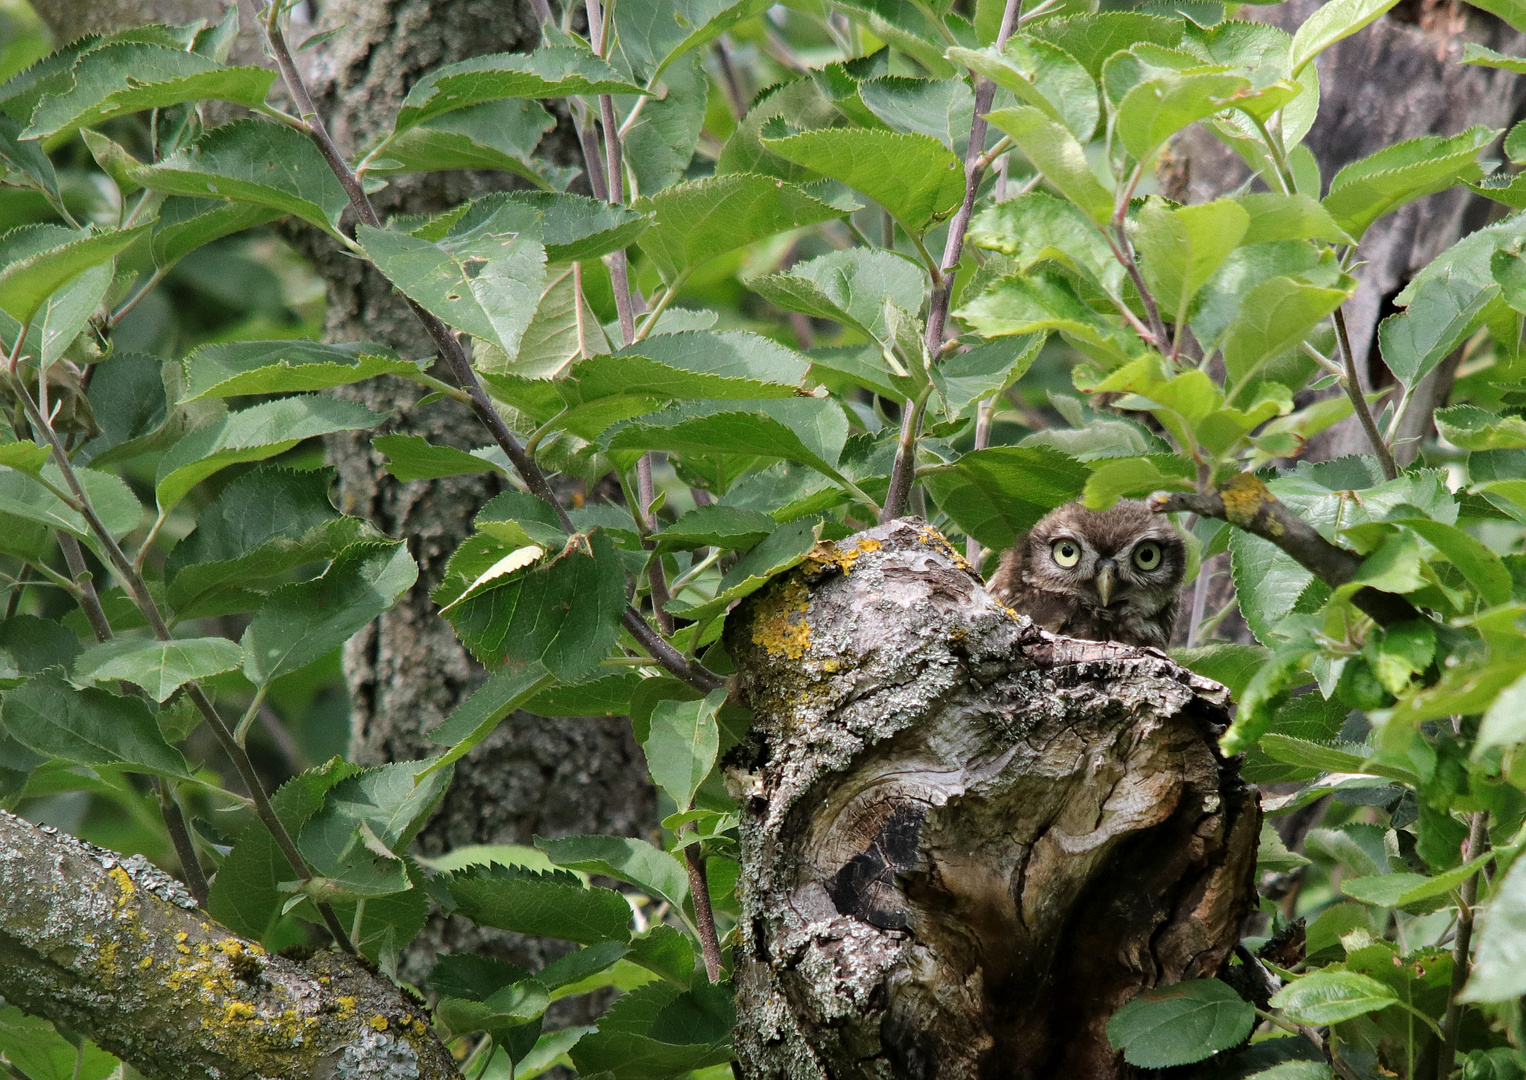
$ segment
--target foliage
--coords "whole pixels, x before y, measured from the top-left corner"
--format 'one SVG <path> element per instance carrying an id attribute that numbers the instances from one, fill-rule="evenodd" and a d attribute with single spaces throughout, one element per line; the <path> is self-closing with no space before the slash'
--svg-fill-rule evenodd
<path id="1" fill-rule="evenodd" d="M 1447 1055 L 1438 1075 L 1521 1076 L 1526 942 L 1526 721 L 1526 554 L 1526 372 L 1520 354 L 1526 220 L 1514 212 L 1468 236 L 1414 277 L 1377 335 L 1395 392 L 1376 419 L 1355 378 L 1341 310 L 1356 290 L 1357 240 L 1384 213 L 1460 183 L 1518 207 L 1509 177 L 1486 176 L 1477 154 L 1500 133 L 1480 129 L 1393 145 L 1324 179 L 1303 141 L 1319 107 L 1315 56 L 1384 13 L 1394 0 L 1330 0 L 1293 35 L 1195 4 L 1193 19 L 1057 1 L 1030 9 L 1009 37 L 994 8 L 842 3 L 793 9 L 620 0 L 586 40 L 570 4 L 532 53 L 477 57 L 433 71 L 412 88 L 384 138 L 345 165 L 320 129 L 270 104 L 270 72 L 225 63 L 236 24 L 149 27 L 68 44 L 23 71 L 28 46 L 10 46 L 0 98 L 0 341 L 6 360 L 0 444 L 0 543 L 9 599 L 0 630 L 0 801 L 38 811 L 40 800 L 79 791 L 127 810 L 141 847 L 182 870 L 222 921 L 274 948 L 325 934 L 390 971 L 435 904 L 478 923 L 580 945 L 535 973 L 473 955 L 444 955 L 429 980 L 438 1032 L 471 1048 L 470 1068 L 523 1079 L 562 1061 L 601 1077 L 727 1076 L 732 1011 L 724 946 L 735 931 L 736 815 L 715 768 L 748 719 L 725 702 L 722 627 L 730 606 L 830 538 L 915 509 L 985 562 L 1053 506 L 1177 492 L 1201 555 L 1229 554 L 1240 615 L 1261 646 L 1206 641 L 1228 610 L 1192 628 L 1181 661 L 1232 686 L 1240 711 L 1225 741 L 1278 815 L 1330 800 L 1302 853 L 1264 837 L 1264 936 L 1224 973 L 1143 996 L 1116 1013 L 1108 1033 L 1130 1063 L 1185 1066 L 1245 1042 L 1267 1076 L 1407 1076 Z M 416 585 L 408 547 L 332 507 L 316 438 L 385 426 L 386 418 L 322 391 L 375 378 L 403 378 L 473 408 L 484 427 L 466 447 L 382 432 L 373 441 L 399 483 L 484 472 L 504 477 L 432 597 L 490 677 L 432 736 L 437 757 L 363 770 L 335 758 L 267 793 L 253 756 L 262 716 L 294 717 L 345 641 Z M 556 716 L 630 714 L 668 814 L 656 839 L 581 836 L 421 863 L 408 851 L 462 756 L 519 707 Z M 241 257 L 239 245 L 279 216 L 302 223 L 376 268 L 415 304 L 440 354 L 410 359 L 373 343 L 324 344 L 246 303 L 219 326 L 145 319 L 165 294 Z M 1258 182 L 1197 207 L 1148 193 L 1170 139 L 1196 123 L 1241 155 Z M 494 194 L 426 219 L 378 220 L 363 192 L 401 172 L 495 169 L 536 190 Z M 1427 375 L 1460 349 L 1463 370 L 1420 461 L 1395 441 Z M 561 98 L 594 149 L 619 126 L 624 167 L 550 161 L 535 151 Z M 0 1032 L 11 1065 L 36 1079 L 68 1068 L 64 1037 L 16 1014 Z M 624 992 L 594 1029 L 542 1030 L 550 1002 L 608 986 Z M 1312 437 L 1357 412 L 1373 454 L 1318 463 L 1298 460 Z M 574 507 L 553 502 L 548 471 L 588 485 L 613 476 L 623 499 Z M 1257 518 L 1281 506 L 1318 533 L 1301 555 Z M 270 8 L 269 45 L 293 78 L 280 8 Z M 223 785 L 229 767 L 254 794 L 257 813 L 225 817 L 246 803 Z M 212 127 L 210 100 L 243 106 L 243 118 Z M 1295 918 L 1307 920 L 1307 956 L 1283 947 Z M 101 1075 L 99 1050 L 82 1047 L 73 1074 Z M 1473 48 L 1465 63 L 1523 64 Z"/>

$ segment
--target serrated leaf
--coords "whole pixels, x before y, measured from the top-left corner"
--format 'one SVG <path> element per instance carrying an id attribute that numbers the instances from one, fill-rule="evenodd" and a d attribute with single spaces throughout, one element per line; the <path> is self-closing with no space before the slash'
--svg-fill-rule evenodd
<path id="1" fill-rule="evenodd" d="M 827 399 L 798 399 L 703 403 L 667 410 L 630 423 L 618 429 L 608 440 L 610 450 L 663 450 L 677 454 L 746 454 L 797 461 L 830 476 L 837 476 L 836 467 L 848 435 L 848 423 L 836 403 Z"/>
<path id="2" fill-rule="evenodd" d="M 292 341 L 243 341 L 203 345 L 183 361 L 188 376 L 180 404 L 210 398 L 314 391 L 356 382 L 387 373 L 417 378 L 421 370 L 418 363 L 401 359 L 388 347 L 364 342 L 328 344 L 296 340 Z"/>
<path id="3" fill-rule="evenodd" d="M 982 336 L 989 337 L 1032 334 L 1059 331 L 1085 342 L 1120 360 L 1138 352 L 1141 347 L 1136 337 L 1104 318 L 1084 302 L 1066 276 L 1052 269 L 1037 268 L 1027 273 L 1001 278 L 979 295 L 961 306 L 954 314 Z"/>
<path id="4" fill-rule="evenodd" d="M 1119 139 L 1138 162 L 1147 163 L 1172 135 L 1195 122 L 1231 106 L 1234 98 L 1250 88 L 1250 81 L 1243 76 L 1225 73 L 1175 73 L 1148 80 L 1130 90 L 1118 107 L 1116 126 Z"/>
<path id="5" fill-rule="evenodd" d="M 821 537 L 822 525 L 818 519 L 805 518 L 778 527 L 755 546 L 723 575 L 714 597 L 696 604 L 671 601 L 667 608 L 671 613 L 687 619 L 698 620 L 718 615 L 739 599 L 763 587 L 770 579 L 803 561 Z"/>
<path id="6" fill-rule="evenodd" d="M 46 139 L 133 112 L 172 106 L 189 101 L 222 100 L 253 109 L 261 106 L 277 73 L 257 67 L 227 67 L 193 52 L 146 43 L 121 43 L 94 49 L 78 57 L 70 72 L 71 85 L 43 95 L 33 113 L 23 139 Z"/>
<path id="7" fill-rule="evenodd" d="M 653 215 L 655 223 L 638 239 L 639 246 L 653 259 L 665 280 L 671 282 L 720 254 L 778 233 L 843 216 L 843 211 L 815 199 L 796 186 L 775 178 L 743 173 L 677 183 L 654 196 L 637 199 L 635 210 Z"/>
<path id="8" fill-rule="evenodd" d="M 624 80 L 617 71 L 585 49 L 566 46 L 547 46 L 528 53 L 499 53 L 476 57 L 438 68 L 415 83 L 400 108 L 394 129 L 394 136 L 436 116 L 487 101 L 513 97 L 538 99 L 587 94 L 641 94 L 642 90 Z"/>
<path id="9" fill-rule="evenodd" d="M 35 475 L 39 473 L 51 456 L 51 449 L 28 440 L 8 443 L 0 444 L 0 466 Z"/>
<path id="10" fill-rule="evenodd" d="M 878 202 L 910 233 L 919 236 L 954 211 L 964 194 L 964 176 L 961 164 L 949 149 L 929 136 L 874 130 L 841 128 L 807 132 L 776 139 L 764 138 L 763 145 L 771 152 L 852 187 Z"/>
<path id="11" fill-rule="evenodd" d="M 1492 281 L 1480 281 L 1477 273 L 1443 267 L 1439 273 L 1425 275 L 1411 294 L 1406 309 L 1383 320 L 1378 327 L 1378 338 L 1384 362 L 1397 379 L 1411 389 L 1483 323 L 1485 308 L 1502 294 L 1500 286 Z"/>
<path id="12" fill-rule="evenodd" d="M 1474 126 L 1452 137 L 1424 136 L 1389 146 L 1341 169 L 1331 181 L 1330 191 L 1321 202 L 1344 231 L 1358 239 L 1374 221 L 1405 203 L 1446 188 L 1460 181 L 1478 179 L 1482 174 L 1476 160 L 1478 154 L 1499 132 L 1486 127 Z M 1348 0 L 1333 0 L 1326 8 Z"/>
<path id="13" fill-rule="evenodd" d="M 923 469 L 921 478 L 939 506 L 968 534 L 995 551 L 1010 546 L 1017 534 L 1025 532 L 1049 511 L 1080 496 L 1092 470 L 1067 455 L 1040 447 L 998 447 L 965 454 L 957 462 Z"/>
<path id="14" fill-rule="evenodd" d="M 887 320 L 886 301 L 892 301 L 908 312 L 920 311 L 926 286 L 924 272 L 913 263 L 888 252 L 859 248 L 829 253 L 793 266 L 786 272 L 753 279 L 747 285 L 782 308 L 837 321 L 888 347 L 893 342 Z"/>
<path id="15" fill-rule="evenodd" d="M 283 211 L 270 206 L 236 202 L 227 202 L 220 199 L 171 196 L 162 201 L 157 219 L 153 222 L 150 238 L 150 249 L 156 268 L 169 268 L 192 251 L 219 238 L 267 223 L 281 216 Z"/>
<path id="16" fill-rule="evenodd" d="M 31 1080 L 104 1080 L 121 1065 L 114 1057 L 74 1032 L 68 1040 L 44 1017 L 23 1014 L 19 1008 L 12 1005 L 0 1010 L 0 1050 L 12 1065 Z"/>
<path id="17" fill-rule="evenodd" d="M 405 294 L 449 324 L 491 342 L 513 356 L 537 306 L 545 276 L 545 252 L 537 236 L 532 215 L 529 230 L 516 233 L 485 233 L 465 242 L 435 244 L 404 233 L 358 225 L 356 235 L 379 270 Z"/>
<path id="18" fill-rule="evenodd" d="M 1171 323 L 1183 322 L 1195 296 L 1245 236 L 1252 220 L 1244 207 L 1228 198 L 1172 210 L 1159 198 L 1150 198 L 1137 214 L 1134 239 L 1141 261 L 1141 270 L 1164 315 Z"/>
<path id="19" fill-rule="evenodd" d="M 741 22 L 758 14 L 766 8 L 765 0 L 630 0 L 628 6 L 614 10 L 614 22 L 618 32 L 618 48 L 633 69 L 650 82 L 675 60 Z"/>
<path id="20" fill-rule="evenodd" d="M 391 607 L 417 578 L 418 569 L 403 543 L 368 542 L 355 544 L 338 555 L 319 579 L 284 586 L 272 593 L 250 623 L 241 640 L 244 651 L 244 674 L 257 685 L 264 685 L 280 675 L 297 669 L 337 648 L 368 623 Z"/>
<path id="21" fill-rule="evenodd" d="M 560 871 L 546 874 L 495 864 L 487 867 L 475 866 L 452 876 L 446 885 L 458 906 L 456 912 L 483 926 L 594 945 L 606 941 L 628 942 L 631 909 L 621 894 L 608 889 L 587 888 L 571 873 Z"/>
<path id="22" fill-rule="evenodd" d="M 1075 204 L 1043 191 L 1034 191 L 985 209 L 974 218 L 968 236 L 969 242 L 979 247 L 1000 252 L 1015 261 L 1014 270 L 1025 272 L 1047 260 L 1075 273 L 1105 295 L 1122 296 L 1125 271 L 1095 223 Z"/>
<path id="23" fill-rule="evenodd" d="M 1472 969 L 1458 1000 L 1467 1002 L 1488 1002 L 1512 1000 L 1526 991 L 1526 861 L 1517 859 L 1495 888 L 1493 896 L 1484 912 Z"/>
<path id="24" fill-rule="evenodd" d="M 182 439 L 160 460 L 154 489 L 161 510 L 169 511 L 199 482 L 232 463 L 269 459 L 309 438 L 341 431 L 375 426 L 386 418 L 355 403 L 320 395 L 307 395 L 266 402 L 227 416 L 202 427 Z"/>
<path id="25" fill-rule="evenodd" d="M 502 203 L 530 207 L 540 213 L 540 233 L 549 263 L 575 262 L 595 258 L 630 245 L 651 225 L 651 217 L 624 207 L 570 193 L 516 191 L 491 194 L 473 204 L 474 208 Z"/>
<path id="26" fill-rule="evenodd" d="M 600 874 L 638 886 L 655 898 L 668 901 L 676 911 L 682 911 L 689 892 L 687 872 L 679 860 L 643 839 L 601 835 L 582 835 L 550 839 L 536 836 L 536 845 L 555 865 L 592 874 Z"/>
<path id="27" fill-rule="evenodd" d="M 0 702 L 0 723 L 13 739 L 42 755 L 75 764 L 92 766 L 121 765 L 129 769 L 184 780 L 191 779 L 184 757 L 166 742 L 148 706 L 139 698 L 117 696 L 100 689 L 75 690 L 55 669 L 33 676 L 20 686 L 6 691 Z"/>
<path id="28" fill-rule="evenodd" d="M 119 638 L 98 644 L 89 649 L 75 662 L 75 678 L 99 683 L 111 680 L 125 680 L 142 688 L 157 702 L 163 703 L 182 685 L 190 681 L 232 670 L 242 663 L 242 650 L 236 642 L 220 637 L 205 637 L 165 641 Z"/>
<path id="29" fill-rule="evenodd" d="M 1009 90 L 1021 101 L 1042 111 L 1052 119 L 1063 123 L 1080 142 L 1090 141 L 1100 117 L 1096 84 L 1085 68 L 1059 46 L 1025 34 L 1010 38 L 1003 50 L 998 51 L 994 45 L 980 52 L 956 47 L 948 50 L 949 59 L 983 75 Z"/>
<path id="30" fill-rule="evenodd" d="M 926 135 L 936 139 L 959 155 L 963 154 L 968 144 L 973 114 L 974 98 L 969 86 L 960 79 L 945 80 L 916 78 L 900 75 L 886 75 L 856 83 L 858 102 L 880 122 L 863 125 L 867 127 L 885 126 L 894 131 Z"/>
<path id="31" fill-rule="evenodd" d="M 1238 313 L 1226 332 L 1223 350 L 1226 368 L 1233 385 L 1255 374 L 1262 364 L 1302 341 L 1309 332 L 1347 300 L 1354 289 L 1324 288 L 1284 276 L 1276 276 L 1261 282 L 1246 295 Z"/>
<path id="32" fill-rule="evenodd" d="M 1396 0 L 1330 0 L 1307 18 L 1300 26 L 1293 38 L 1289 62 L 1291 75 L 1296 78 L 1324 49 L 1363 28 L 1393 7 Z"/>
<path id="33" fill-rule="evenodd" d="M 466 169 L 486 169 L 516 173 L 540 187 L 563 188 L 576 173 L 576 169 L 560 166 L 534 154 L 543 135 L 555 127 L 555 119 L 535 100 L 509 99 L 485 102 L 437 116 L 396 136 L 377 151 L 380 156 L 368 159 L 367 175 Z"/>
<path id="34" fill-rule="evenodd" d="M 0 514 L 19 518 L 52 528 L 65 530 L 87 543 L 94 544 L 94 536 L 82 517 L 67 506 L 38 480 L 17 471 L 0 471 Z M 143 516 L 143 508 L 130 488 L 119 476 L 91 469 L 81 469 L 75 471 L 98 516 L 113 537 L 119 539 L 138 526 Z M 57 489 L 68 490 L 67 484 L 55 465 L 50 462 L 43 466 L 39 476 Z"/>
<path id="35" fill-rule="evenodd" d="M 55 229 L 45 232 L 37 227 L 22 227 L 0 237 L 0 310 L 22 324 L 29 323 L 52 294 L 91 268 L 109 263 L 147 230 L 147 225 L 123 230 L 67 232 Z"/>
<path id="36" fill-rule="evenodd" d="M 1413 517 L 1394 520 L 1400 524 L 1418 534 L 1437 549 L 1450 562 L 1490 605 L 1508 604 L 1512 596 L 1511 575 L 1498 556 L 1478 540 L 1458 527 L 1425 518 Z"/>
<path id="37" fill-rule="evenodd" d="M 429 739 L 436 744 L 450 747 L 449 751 L 436 760 L 434 768 L 445 767 L 464 756 L 484 738 L 508 715 L 554 683 L 554 679 L 539 662 L 532 662 L 505 668 L 495 672 L 443 721 L 427 733 Z"/>
<path id="38" fill-rule="evenodd" d="M 1285 986 L 1272 997 L 1271 1004 L 1295 1022 L 1314 1024 L 1336 1023 L 1385 1008 L 1399 1000 L 1393 988 L 1368 976 L 1352 971 L 1315 971 L 1303 976 Z"/>
<path id="39" fill-rule="evenodd" d="M 1110 509 L 1120 498 L 1144 496 L 1155 491 L 1191 490 L 1193 486 L 1193 471 L 1190 462 L 1178 459 L 1127 458 L 1097 462 L 1084 488 L 1083 501 L 1088 510 L 1099 511 Z"/>
<path id="40" fill-rule="evenodd" d="M 347 195 L 311 139 L 283 125 L 252 119 L 235 121 L 209 130 L 200 140 L 155 165 L 133 170 L 132 177 L 150 190 L 197 198 L 214 197 L 257 206 L 298 217 L 336 236 L 339 217 L 349 204 Z"/>
<path id="41" fill-rule="evenodd" d="M 420 435 L 389 435 L 372 438 L 372 446 L 388 458 L 384 466 L 393 477 L 404 482 L 487 472 L 503 473 L 503 469 L 490 461 L 453 447 L 432 445 Z"/>
<path id="42" fill-rule="evenodd" d="M 1165 1068 L 1193 1063 L 1245 1041 L 1255 1023 L 1255 1009 L 1226 984 L 1216 979 L 1195 979 L 1171 986 L 1145 991 L 1118 1010 L 1107 1023 L 1107 1037 L 1114 1047 L 1122 1050 L 1126 1062 L 1142 1068 Z"/>
<path id="43" fill-rule="evenodd" d="M 988 115 L 990 122 L 1008 134 L 1049 183 L 1098 225 L 1105 225 L 1113 219 L 1114 198 L 1093 173 L 1079 142 L 1064 126 L 1048 118 L 1041 110 L 1028 106 L 998 110 Z"/>
<path id="44" fill-rule="evenodd" d="M 1100 78 L 1105 61 L 1115 54 L 1141 42 L 1147 42 L 1166 47 L 1176 47 L 1183 38 L 1183 24 L 1180 18 L 1133 11 L 1109 11 L 1055 18 L 1036 23 L 1030 31 L 1034 36 L 1058 45 L 1079 62 L 1093 78 Z"/>
<path id="45" fill-rule="evenodd" d="M 683 178 L 694 156 L 703 126 L 709 98 L 709 78 L 705 71 L 703 53 L 693 52 L 663 70 L 660 83 L 649 84 L 650 89 L 660 90 L 662 96 L 649 100 L 624 131 L 624 161 L 632 182 L 632 194 L 656 194 Z M 743 0 L 750 6 L 758 0 Z"/>
<path id="46" fill-rule="evenodd" d="M 714 766 L 719 747 L 719 730 L 715 716 L 727 696 L 724 688 L 711 692 L 701 701 L 662 701 L 651 713 L 647 737 L 642 743 L 650 773 L 658 786 L 670 796 L 681 812 L 692 807 L 694 794 Z"/>
<path id="47" fill-rule="evenodd" d="M 1235 200 L 1247 211 L 1249 222 L 1240 243 L 1247 245 L 1266 242 L 1294 240 L 1323 240 L 1335 243 L 1352 243 L 1351 239 L 1337 224 L 1327 209 L 1310 195 L 1263 192 L 1241 195 Z"/>

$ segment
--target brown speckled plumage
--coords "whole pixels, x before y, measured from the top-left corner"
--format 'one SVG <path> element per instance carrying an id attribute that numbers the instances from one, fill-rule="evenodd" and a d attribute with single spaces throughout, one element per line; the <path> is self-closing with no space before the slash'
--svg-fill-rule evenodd
<path id="1" fill-rule="evenodd" d="M 1005 552 L 987 588 L 994 597 L 1051 632 L 1092 640 L 1107 640 L 1165 648 L 1173 632 L 1186 562 L 1184 543 L 1168 519 L 1152 513 L 1141 501 L 1123 500 L 1106 512 L 1091 512 L 1078 503 L 1065 504 L 1047 515 Z M 1058 548 L 1062 558 L 1075 560 L 1073 566 L 1063 566 L 1055 554 Z M 1112 572 L 1111 588 L 1104 582 L 1104 570 Z"/>

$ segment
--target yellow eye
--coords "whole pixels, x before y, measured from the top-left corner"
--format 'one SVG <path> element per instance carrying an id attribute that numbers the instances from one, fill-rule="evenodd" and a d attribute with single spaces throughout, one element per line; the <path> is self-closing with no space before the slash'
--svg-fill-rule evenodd
<path id="1" fill-rule="evenodd" d="M 1152 570 L 1160 566 L 1162 559 L 1162 551 L 1158 544 L 1148 541 L 1138 545 L 1133 552 L 1133 559 L 1136 565 L 1143 570 Z"/>
<path id="2" fill-rule="evenodd" d="M 1072 568 L 1080 561 L 1080 548 L 1073 540 L 1063 539 L 1055 542 L 1052 548 L 1052 553 L 1055 563 L 1064 568 Z"/>

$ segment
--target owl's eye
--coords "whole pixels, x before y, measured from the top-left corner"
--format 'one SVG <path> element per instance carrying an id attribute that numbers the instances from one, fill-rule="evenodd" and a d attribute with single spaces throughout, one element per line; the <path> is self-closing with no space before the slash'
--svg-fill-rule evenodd
<path id="1" fill-rule="evenodd" d="M 1081 553 L 1079 547 L 1073 540 L 1062 539 L 1055 542 L 1052 547 L 1052 554 L 1055 562 L 1063 568 L 1070 568 L 1075 566 L 1079 561 Z"/>
<path id="2" fill-rule="evenodd" d="M 1147 541 L 1137 545 L 1133 553 L 1133 559 L 1137 567 L 1147 571 L 1152 570 L 1160 566 L 1162 559 L 1162 552 L 1160 546 L 1156 543 Z"/>

